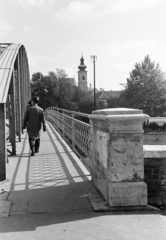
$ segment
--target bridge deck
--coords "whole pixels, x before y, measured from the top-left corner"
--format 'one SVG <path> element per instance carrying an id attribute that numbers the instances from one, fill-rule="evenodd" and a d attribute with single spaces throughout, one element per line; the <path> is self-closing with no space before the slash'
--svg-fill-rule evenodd
<path id="1" fill-rule="evenodd" d="M 87 196 L 93 193 L 98 194 L 94 186 L 90 180 L 91 176 L 84 166 L 56 131 L 48 124 L 48 131 L 41 134 L 41 145 L 40 152 L 33 157 L 30 156 L 28 140 L 26 131 L 22 136 L 22 142 L 17 142 L 17 155 L 9 157 L 9 162 L 7 165 L 7 177 L 9 181 L 1 183 L 0 188 L 0 232 L 1 238 L 6 240 L 10 239 L 14 240 L 23 239 L 38 239 L 42 240 L 47 239 L 60 239 L 65 240 L 67 239 L 78 240 L 88 239 L 93 240 L 110 239 L 115 240 L 124 239 L 133 240 L 133 236 L 137 239 L 143 239 L 147 240 L 158 239 L 164 240 L 166 235 L 165 220 L 165 216 L 152 214 L 148 215 L 136 214 L 112 213 L 111 212 L 103 213 L 94 212 Z"/>
<path id="2" fill-rule="evenodd" d="M 9 157 L 9 161 L 7 171 L 7 178 L 10 181 L 5 183 L 4 189 L 11 192 L 10 193 L 7 199 L 13 203 L 8 214 L 11 215 L 27 213 L 32 213 L 55 212 L 60 214 L 64 212 L 77 211 L 82 209 L 93 210 L 87 198 L 83 197 L 84 194 L 97 192 L 90 180 L 91 178 L 90 174 L 81 162 L 57 132 L 56 132 L 48 122 L 47 127 L 47 132 L 41 134 L 41 141 L 40 152 L 31 157 L 29 148 L 28 137 L 26 131 L 22 137 L 22 142 L 17 144 L 17 155 Z"/>

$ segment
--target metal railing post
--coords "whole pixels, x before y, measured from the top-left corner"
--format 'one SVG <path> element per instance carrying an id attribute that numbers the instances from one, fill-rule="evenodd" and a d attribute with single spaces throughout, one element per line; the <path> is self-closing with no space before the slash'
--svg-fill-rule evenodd
<path id="1" fill-rule="evenodd" d="M 75 147 L 75 138 L 74 125 L 74 119 L 75 115 L 76 114 L 72 113 L 72 122 L 71 126 L 72 130 L 72 149 L 76 148 Z"/>
<path id="2" fill-rule="evenodd" d="M 71 111 L 54 107 L 49 107 L 46 111 L 47 120 L 51 123 L 56 130 L 69 145 L 73 151 L 74 152 L 82 159 L 84 159 L 84 164 L 85 162 L 86 167 L 90 168 L 90 146 L 90 135 L 89 137 L 90 131 L 90 124 L 80 120 L 79 119 L 83 117 L 89 118 L 89 115 L 83 113 Z M 92 148 L 92 141 L 91 143 L 91 150 Z"/>
<path id="3" fill-rule="evenodd" d="M 64 110 L 62 110 L 62 133 L 63 139 L 65 136 L 65 125 L 64 114 Z"/>
<path id="4" fill-rule="evenodd" d="M 53 110 L 52 106 L 51 108 L 51 119 L 53 126 L 54 124 L 53 111 Z"/>
<path id="5" fill-rule="evenodd" d="M 56 111 L 57 117 L 57 131 L 59 131 L 59 109 L 57 107 L 57 113 Z"/>

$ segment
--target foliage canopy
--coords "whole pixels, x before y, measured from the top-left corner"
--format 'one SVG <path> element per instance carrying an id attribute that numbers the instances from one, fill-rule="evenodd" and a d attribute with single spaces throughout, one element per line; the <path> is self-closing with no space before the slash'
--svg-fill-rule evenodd
<path id="1" fill-rule="evenodd" d="M 80 111 L 86 113 L 91 113 L 93 109 L 93 104 L 91 98 L 88 94 L 81 90 L 76 86 L 73 86 L 67 77 L 65 70 L 61 69 L 56 69 L 56 72 L 50 71 L 45 77 L 42 73 L 38 72 L 37 72 L 32 75 L 31 84 L 32 96 L 36 95 L 39 96 L 40 100 L 40 106 L 45 109 L 48 107 L 52 106 L 64 109 L 66 109 L 74 111 Z"/>
<path id="2" fill-rule="evenodd" d="M 158 62 L 156 65 L 155 62 L 151 60 L 149 56 L 147 55 L 142 62 L 140 62 L 135 64 L 135 68 L 130 72 L 130 75 L 128 79 L 127 77 L 127 84 L 125 89 L 122 93 L 120 97 L 121 101 L 121 104 L 126 107 L 134 108 L 138 109 L 142 109 L 143 111 L 151 116 L 156 116 L 160 115 L 161 116 L 166 109 L 166 80 L 164 72 L 163 73 L 160 67 Z"/>

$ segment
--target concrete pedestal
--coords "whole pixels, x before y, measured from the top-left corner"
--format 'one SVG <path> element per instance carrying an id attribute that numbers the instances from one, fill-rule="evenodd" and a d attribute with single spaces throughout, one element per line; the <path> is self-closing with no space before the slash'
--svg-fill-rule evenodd
<path id="1" fill-rule="evenodd" d="M 91 120 L 93 132 L 93 146 L 92 171 L 93 183 L 97 188 L 111 207 L 126 206 L 143 206 L 147 205 L 147 187 L 144 181 L 144 173 L 143 150 L 143 122 L 150 118 L 140 110 L 120 108 L 116 109 L 109 109 L 94 111 L 91 117 Z"/>

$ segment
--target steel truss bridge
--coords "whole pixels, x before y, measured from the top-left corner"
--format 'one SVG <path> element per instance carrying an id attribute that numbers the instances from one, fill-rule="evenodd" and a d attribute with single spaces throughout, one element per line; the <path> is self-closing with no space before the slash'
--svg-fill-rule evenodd
<path id="1" fill-rule="evenodd" d="M 8 160 L 8 154 L 15 155 L 16 153 L 16 143 L 17 141 L 21 142 L 22 124 L 27 105 L 31 95 L 30 82 L 30 78 L 28 62 L 26 51 L 24 46 L 20 44 L 6 44 L 0 43 L 0 181 L 6 180 L 6 164 Z M 63 138 L 83 162 L 86 167 L 90 170 L 90 159 L 92 159 L 93 153 L 93 132 L 90 119 L 90 115 L 82 113 L 70 111 L 53 107 L 50 107 L 45 110 L 46 119 Z M 150 118 L 150 121 L 154 122 L 164 123 L 166 120 L 165 118 Z M 11 143 L 9 148 L 7 143 Z M 82 121 L 83 117 L 85 121 Z"/>
<path id="2" fill-rule="evenodd" d="M 0 181 L 5 180 L 6 178 L 6 164 L 7 160 L 8 152 L 13 155 L 17 154 L 16 153 L 16 141 L 21 141 L 21 135 L 22 123 L 27 104 L 30 98 L 30 79 L 29 68 L 26 50 L 24 46 L 20 44 L 4 43 L 0 43 Z M 11 144 L 11 151 L 7 147 L 7 143 L 8 139 Z"/>

